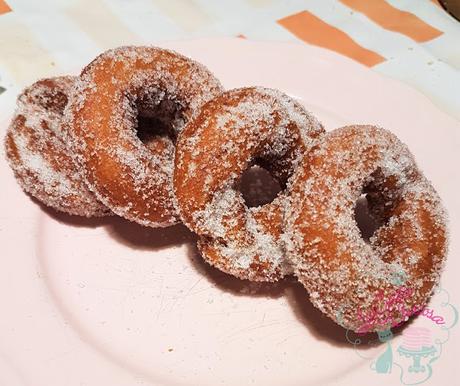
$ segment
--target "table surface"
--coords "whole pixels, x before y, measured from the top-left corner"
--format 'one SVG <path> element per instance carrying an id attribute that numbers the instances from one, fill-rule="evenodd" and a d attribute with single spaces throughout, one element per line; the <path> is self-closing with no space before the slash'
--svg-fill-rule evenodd
<path id="1" fill-rule="evenodd" d="M 130 44 L 153 44 L 159 41 L 221 36 L 260 40 L 293 41 L 325 47 L 352 58 L 376 71 L 410 84 L 426 95 L 438 107 L 460 120 L 460 23 L 444 11 L 436 0 L 288 0 L 93 0 L 0 0 L 0 100 L 0 107 L 14 107 L 14 98 L 19 89 L 41 77 L 65 73 L 76 68 L 75 64 L 82 66 L 103 50 L 116 46 Z M 373 93 L 379 90 L 368 90 Z"/>

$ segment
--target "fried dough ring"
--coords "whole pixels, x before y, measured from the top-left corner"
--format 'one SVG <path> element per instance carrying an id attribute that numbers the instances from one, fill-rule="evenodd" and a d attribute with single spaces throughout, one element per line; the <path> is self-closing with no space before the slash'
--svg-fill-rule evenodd
<path id="1" fill-rule="evenodd" d="M 289 256 L 298 278 L 307 289 L 313 304 L 336 322 L 349 329 L 360 332 L 385 330 L 405 320 L 418 309 L 424 306 L 438 281 L 446 254 L 447 242 L 445 213 L 436 191 L 420 171 L 407 147 L 388 131 L 372 126 L 349 126 L 328 133 L 319 147 L 307 155 L 293 180 L 287 213 L 285 218 L 286 234 L 289 238 Z M 356 202 L 362 193 L 366 193 L 370 211 L 381 224 L 367 243 L 362 238 L 354 216 Z M 395 301 L 395 294 L 410 291 L 410 296 L 401 296 Z"/>
<path id="2" fill-rule="evenodd" d="M 204 66 L 175 52 L 153 47 L 122 47 L 102 53 L 82 71 L 78 91 L 69 106 L 69 125 L 77 158 L 83 169 L 88 183 L 101 201 L 120 216 L 147 226 L 162 227 L 174 224 L 179 220 L 172 199 L 172 183 L 174 148 L 173 139 L 204 102 L 219 94 L 222 90 L 220 83 Z M 139 123 L 139 117 L 154 120 L 169 131 L 155 129 L 144 144 L 136 134 Z"/>
<path id="3" fill-rule="evenodd" d="M 281 191 L 271 203 L 258 207 L 248 208 L 237 186 L 243 172 L 254 164 L 265 166 L 283 187 L 295 169 L 298 159 L 314 145 L 323 132 L 321 125 L 298 103 L 286 95 L 276 90 L 252 87 L 228 91 L 204 105 L 199 115 L 186 126 L 179 138 L 176 151 L 174 179 L 174 188 L 178 208 L 183 222 L 200 236 L 198 246 L 203 256 L 211 265 L 240 278 L 255 281 L 276 281 L 291 271 L 288 263 L 285 259 L 283 244 L 281 238 L 283 232 L 281 227 L 286 191 Z"/>
<path id="4" fill-rule="evenodd" d="M 18 97 L 17 104 L 17 109 L 7 132 L 5 140 L 6 156 L 20 186 L 27 192 L 43 203 L 57 210 L 70 214 L 90 217 L 111 214 L 110 210 L 97 200 L 95 196 L 87 187 L 85 182 L 69 152 L 69 147 L 64 138 L 62 127 L 64 110 L 77 77 L 65 76 L 40 80 L 24 90 Z"/>

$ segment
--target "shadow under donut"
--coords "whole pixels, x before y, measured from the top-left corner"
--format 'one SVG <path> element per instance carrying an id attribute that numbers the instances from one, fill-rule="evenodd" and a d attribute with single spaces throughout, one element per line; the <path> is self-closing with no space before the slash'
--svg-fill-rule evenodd
<path id="1" fill-rule="evenodd" d="M 52 208 L 47 206 L 37 199 L 29 195 L 30 199 L 37 205 L 41 208 L 40 209 L 50 217 L 60 223 L 76 227 L 96 228 L 98 227 L 105 226 L 114 216 L 97 217 L 93 217 L 89 218 L 83 216 L 73 215 L 58 211 Z"/>
<path id="2" fill-rule="evenodd" d="M 60 223 L 74 227 L 80 227 L 95 228 L 102 227 L 106 229 L 109 236 L 118 242 L 131 248 L 138 250 L 149 250 L 154 251 L 165 248 L 179 245 L 190 242 L 195 242 L 196 236 L 183 225 L 179 224 L 165 228 L 152 228 L 143 226 L 115 215 L 88 218 L 69 214 L 61 212 L 46 206 L 31 196 L 32 201 L 38 205 L 45 214 Z"/>
<path id="3" fill-rule="evenodd" d="M 235 296 L 249 296 L 254 297 L 277 298 L 285 296 L 294 313 L 295 317 L 317 338 L 337 347 L 351 347 L 350 343 L 346 338 L 346 329 L 340 326 L 327 317 L 310 302 L 307 292 L 301 284 L 292 276 L 275 283 L 259 283 L 242 280 L 220 271 L 207 263 L 201 256 L 194 242 L 188 245 L 188 256 L 193 266 L 200 274 L 204 275 L 218 288 Z M 359 336 L 363 344 L 355 347 L 361 350 L 370 349 L 381 343 L 375 338 L 375 334 L 368 334 Z"/>
<path id="4" fill-rule="evenodd" d="M 75 227 L 84 227 L 93 228 L 104 227 L 111 238 L 120 243 L 137 250 L 155 251 L 166 248 L 181 245 L 186 245 L 187 254 L 192 266 L 199 274 L 204 276 L 216 287 L 235 296 L 265 297 L 274 299 L 285 296 L 296 318 L 317 338 L 337 347 L 350 347 L 351 343 L 347 340 L 346 330 L 327 317 L 310 302 L 308 294 L 302 285 L 292 276 L 275 283 L 262 283 L 239 279 L 223 272 L 208 264 L 201 256 L 196 246 L 197 236 L 183 225 L 179 224 L 165 228 L 149 228 L 116 216 L 112 216 L 88 218 L 66 214 L 45 206 L 39 201 L 31 197 L 34 202 L 49 216 L 58 222 Z M 356 216 L 364 238 L 368 239 L 375 230 L 375 224 L 369 221 L 365 199 L 358 202 Z M 349 332 L 349 340 L 360 339 L 361 344 L 356 346 L 357 349 L 364 350 L 374 348 L 381 343 L 376 337 L 375 333 L 360 335 Z M 408 322 L 394 329 L 393 334 L 397 336 L 412 323 L 412 318 Z M 273 189 L 272 196 L 276 194 L 276 189 Z M 253 195 L 249 192 L 250 199 L 254 199 Z M 257 189 L 261 186 L 258 182 Z M 260 175 L 258 170 L 254 171 Z"/>
<path id="5" fill-rule="evenodd" d="M 118 242 L 138 250 L 146 250 L 155 251 L 166 248 L 181 245 L 187 243 L 195 243 L 196 236 L 183 225 L 179 224 L 165 228 L 149 228 L 127 220 L 117 217 L 113 217 L 105 226 L 108 233 L 112 238 Z"/>

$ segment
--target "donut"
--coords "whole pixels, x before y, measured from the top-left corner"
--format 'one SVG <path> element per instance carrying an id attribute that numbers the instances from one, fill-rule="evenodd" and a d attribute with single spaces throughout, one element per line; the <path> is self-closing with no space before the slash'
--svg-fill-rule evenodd
<path id="1" fill-rule="evenodd" d="M 272 202 L 258 207 L 248 207 L 239 189 L 242 174 L 253 165 L 258 165 L 268 170 L 281 186 L 285 187 L 301 156 L 311 149 L 323 132 L 321 124 L 297 102 L 279 91 L 258 87 L 249 87 L 227 91 L 205 104 L 198 115 L 186 125 L 179 137 L 176 149 L 174 177 L 174 191 L 178 210 L 185 225 L 199 235 L 198 248 L 207 262 L 225 272 L 240 278 L 255 281 L 276 281 L 292 271 L 284 256 L 282 220 L 287 190 L 282 190 Z"/>
<path id="2" fill-rule="evenodd" d="M 97 200 L 95 196 L 87 187 L 72 158 L 69 154 L 69 147 L 65 141 L 62 128 L 64 112 L 76 78 L 69 76 L 64 76 L 40 80 L 24 90 L 17 98 L 17 108 L 6 134 L 5 143 L 6 157 L 20 186 L 31 195 L 43 203 L 55 209 L 69 214 L 90 217 L 111 214 L 110 210 Z"/>
<path id="3" fill-rule="evenodd" d="M 403 322 L 425 305 L 439 279 L 447 251 L 446 213 L 434 188 L 418 168 L 412 155 L 406 146 L 391 132 L 377 127 L 359 125 L 341 128 L 327 134 L 316 148 L 305 156 L 292 180 L 284 222 L 287 253 L 297 277 L 307 290 L 312 303 L 334 321 L 348 329 L 358 332 L 381 331 Z M 368 202 L 369 211 L 379 226 L 367 242 L 362 237 L 354 216 L 357 199 L 364 194 Z"/>
<path id="4" fill-rule="evenodd" d="M 172 200 L 172 182 L 175 138 L 187 121 L 193 117 L 203 103 L 222 92 L 222 85 L 204 66 L 175 52 L 159 48 L 130 46 L 117 48 L 104 52 L 83 69 L 74 95 L 67 107 L 69 135 L 77 160 L 89 185 L 101 201 L 115 213 L 125 218 L 149 227 L 163 227 L 178 223 L 178 217 Z"/>

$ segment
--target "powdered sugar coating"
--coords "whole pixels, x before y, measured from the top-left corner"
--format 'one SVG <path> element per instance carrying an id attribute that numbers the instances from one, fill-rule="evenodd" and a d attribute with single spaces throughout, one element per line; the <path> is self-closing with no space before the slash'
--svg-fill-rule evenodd
<path id="1" fill-rule="evenodd" d="M 147 226 L 162 227 L 174 224 L 179 220 L 173 204 L 172 183 L 174 148 L 173 141 L 184 125 L 199 109 L 203 103 L 222 92 L 221 84 L 204 66 L 175 52 L 153 47 L 121 47 L 103 53 L 83 70 L 68 109 L 68 123 L 73 129 L 70 135 L 77 161 L 82 166 L 86 179 L 100 200 L 120 216 Z M 160 124 L 168 127 L 168 133 L 153 130 L 147 141 L 142 142 L 136 134 L 139 117 L 146 119 L 155 118 Z"/>
<path id="2" fill-rule="evenodd" d="M 98 201 L 95 196 L 87 187 L 84 180 L 70 155 L 68 146 L 63 137 L 62 127 L 63 113 L 76 78 L 69 76 L 40 80 L 24 90 L 18 97 L 17 104 L 17 109 L 7 132 L 5 140 L 6 156 L 13 171 L 19 183 L 24 190 L 45 204 L 61 211 L 71 214 L 89 217 L 96 216 L 104 216 L 112 212 Z"/>
<path id="3" fill-rule="evenodd" d="M 200 236 L 198 246 L 205 259 L 213 265 L 230 274 L 255 281 L 275 281 L 292 271 L 285 258 L 284 248 L 280 239 L 282 232 L 281 221 L 286 191 L 282 191 L 271 203 L 259 207 L 247 208 L 238 186 L 242 173 L 254 164 L 263 165 L 284 186 L 295 169 L 299 159 L 316 144 L 324 130 L 319 122 L 298 103 L 280 91 L 258 87 L 250 87 L 228 91 L 204 105 L 199 115 L 189 123 L 179 137 L 176 153 L 174 183 L 177 205 L 184 223 Z"/>
<path id="4" fill-rule="evenodd" d="M 312 303 L 332 319 L 347 328 L 359 332 L 365 322 L 361 316 L 371 314 L 374 310 L 376 299 L 387 299 L 401 287 L 409 288 L 413 292 L 411 296 L 402 300 L 404 304 L 396 304 L 382 311 L 381 323 L 372 325 L 370 331 L 384 330 L 404 320 L 408 315 L 400 310 L 416 310 L 424 305 L 438 282 L 447 251 L 446 213 L 435 190 L 417 167 L 414 159 L 406 146 L 388 131 L 371 126 L 352 126 L 339 129 L 327 134 L 319 147 L 306 156 L 293 179 L 285 219 L 286 232 L 285 237 L 290 259 L 294 266 L 296 275 L 309 292 Z M 366 193 L 371 212 L 381 224 L 368 243 L 363 240 L 354 217 L 355 204 L 361 193 Z"/>

